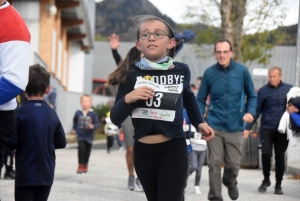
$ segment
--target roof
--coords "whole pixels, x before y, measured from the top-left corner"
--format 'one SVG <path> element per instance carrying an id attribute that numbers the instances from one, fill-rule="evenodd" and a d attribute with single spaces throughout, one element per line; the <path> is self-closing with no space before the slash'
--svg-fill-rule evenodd
<path id="1" fill-rule="evenodd" d="M 254 63 L 244 66 L 248 67 L 250 73 L 252 77 L 255 87 L 259 88 L 268 82 L 268 77 L 253 76 L 252 72 L 254 68 L 266 68 L 268 69 L 273 66 L 277 66 L 281 68 L 283 73 L 283 81 L 290 84 L 294 85 L 295 79 L 296 59 L 296 46 L 275 46 L 271 52 L 272 56 L 270 60 L 270 64 L 264 66 L 261 64 Z M 174 60 L 188 64 L 190 68 L 191 74 L 191 83 L 196 83 L 196 78 L 203 75 L 204 71 L 210 66 L 216 63 L 215 58 L 213 54 L 213 46 L 204 47 L 201 51 L 206 52 L 207 56 L 206 58 L 200 58 L 198 53 L 199 49 L 196 44 L 185 44 L 182 50 L 177 55 Z M 111 52 L 110 46 L 108 41 L 104 41 L 100 42 L 94 42 L 94 61 L 93 78 L 103 79 L 107 79 L 109 74 L 116 69 L 116 65 Z M 133 42 L 122 42 L 118 50 L 123 59 L 125 57 L 129 49 L 136 44 Z"/>
<path id="2" fill-rule="evenodd" d="M 92 0 L 80 0 L 76 1 L 70 0 L 57 0 L 56 3 L 57 8 L 62 10 L 62 26 L 67 27 L 68 37 L 77 40 L 82 41 L 83 49 L 88 49 L 93 48 L 93 42 L 94 38 L 93 34 L 94 28 L 93 29 L 94 24 L 95 8 L 95 2 Z M 93 7 L 94 10 L 89 9 Z"/>

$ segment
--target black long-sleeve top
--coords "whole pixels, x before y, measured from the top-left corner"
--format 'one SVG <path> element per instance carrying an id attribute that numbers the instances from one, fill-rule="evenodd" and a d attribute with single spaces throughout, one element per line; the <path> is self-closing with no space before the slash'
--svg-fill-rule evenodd
<path id="1" fill-rule="evenodd" d="M 120 55 L 117 50 L 118 49 L 110 49 L 112 50 L 112 54 L 114 59 L 117 66 L 122 62 L 122 59 Z"/>
<path id="2" fill-rule="evenodd" d="M 130 67 L 126 83 L 120 84 L 114 105 L 111 111 L 111 120 L 115 125 L 119 125 L 130 115 L 132 116 L 132 120 L 135 131 L 134 139 L 137 140 L 147 135 L 153 131 L 164 135 L 171 138 L 185 138 L 185 134 L 183 130 L 183 116 L 182 112 L 184 106 L 191 122 L 197 129 L 199 124 L 204 122 L 204 120 L 194 94 L 190 88 L 190 72 L 189 67 L 185 64 L 177 62 L 174 62 L 175 67 L 171 69 L 163 71 L 161 70 L 142 70 L 133 65 Z M 127 104 L 124 100 L 125 95 L 133 91 L 136 83 L 144 81 L 142 80 L 150 80 L 155 85 L 159 84 L 160 89 L 155 88 L 153 100 L 143 101 L 141 100 L 131 104 Z M 174 113 L 174 119 L 171 118 Z"/>
<path id="3" fill-rule="evenodd" d="M 43 186 L 52 185 L 54 177 L 55 161 L 55 149 L 65 148 L 66 144 L 66 139 L 64 130 L 58 117 L 54 110 L 43 100 L 28 100 L 24 105 L 17 108 L 16 111 L 16 119 L 15 130 L 12 137 L 8 142 L 8 147 L 13 150 L 17 148 L 16 155 L 16 171 L 15 186 Z"/>

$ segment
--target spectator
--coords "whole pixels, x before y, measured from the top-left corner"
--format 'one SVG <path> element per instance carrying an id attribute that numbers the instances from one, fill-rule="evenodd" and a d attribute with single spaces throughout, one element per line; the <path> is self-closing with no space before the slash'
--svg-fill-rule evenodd
<path id="1" fill-rule="evenodd" d="M 5 147 L 7 142 L 12 134 L 15 122 L 15 115 L 14 111 L 17 106 L 15 97 L 19 94 L 24 91 L 28 81 L 28 74 L 30 47 L 30 34 L 26 25 L 23 19 L 15 9 L 5 0 L 0 0 L 0 25 L 1 29 L 0 44 L 0 112 L 0 170 L 2 167 Z"/>
<path id="2" fill-rule="evenodd" d="M 49 93 L 45 95 L 44 99 L 56 112 L 56 101 L 57 93 L 55 88 L 51 85 L 50 86 L 50 91 Z"/>
<path id="3" fill-rule="evenodd" d="M 285 168 L 285 152 L 288 146 L 288 141 L 286 136 L 278 132 L 278 128 L 280 120 L 286 110 L 287 98 L 287 94 L 292 87 L 292 85 L 282 82 L 282 72 L 281 68 L 275 66 L 269 69 L 269 83 L 265 85 L 258 90 L 257 101 L 256 114 L 254 120 L 251 124 L 247 123 L 244 133 L 245 138 L 247 138 L 253 125 L 261 114 L 261 124 L 260 130 L 262 141 L 262 162 L 264 179 L 258 189 L 259 192 L 266 192 L 267 188 L 271 185 L 270 178 L 270 174 L 272 151 L 274 146 L 276 166 L 276 181 L 274 194 L 283 194 L 281 185 Z"/>
<path id="4" fill-rule="evenodd" d="M 204 73 L 203 77 L 197 98 L 201 111 L 205 111 L 207 96 L 210 95 L 210 102 L 208 109 L 207 123 L 214 129 L 215 135 L 215 139 L 207 143 L 208 149 L 209 183 L 210 188 L 207 200 L 222 201 L 222 182 L 228 189 L 229 196 L 233 201 L 239 198 L 239 192 L 237 186 L 237 178 L 239 171 L 243 140 L 244 122 L 252 122 L 255 114 L 256 104 L 256 95 L 249 71 L 246 67 L 236 62 L 232 58 L 233 52 L 231 42 L 226 39 L 219 39 L 214 45 L 214 52 L 217 63 L 207 69 Z M 248 102 L 245 115 L 240 111 L 244 111 L 244 97 L 246 93 Z M 224 160 L 225 164 L 223 176 L 221 180 L 221 167 Z"/>

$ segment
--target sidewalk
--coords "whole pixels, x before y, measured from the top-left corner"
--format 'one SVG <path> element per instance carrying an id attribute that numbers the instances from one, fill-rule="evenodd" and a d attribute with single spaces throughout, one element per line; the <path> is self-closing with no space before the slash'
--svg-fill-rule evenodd
<path id="1" fill-rule="evenodd" d="M 56 151 L 56 167 L 55 180 L 48 200 L 51 201 L 145 201 L 147 200 L 143 192 L 130 191 L 126 189 L 128 176 L 125 159 L 125 151 L 120 151 L 116 150 L 108 154 L 106 153 L 104 141 L 99 141 L 94 143 L 89 165 L 89 172 L 85 174 L 76 174 L 77 164 L 77 154 L 76 143 L 68 144 L 66 149 Z M 274 176 L 274 172 L 271 172 L 271 179 L 272 185 L 268 189 L 266 193 L 262 194 L 257 191 L 258 186 L 261 184 L 262 176 L 261 170 L 248 170 L 242 169 L 238 178 L 240 194 L 240 201 L 300 201 L 300 180 L 289 180 L 287 175 L 284 176 L 283 187 L 284 195 L 277 195 L 273 194 L 275 181 Z M 188 181 L 188 185 L 186 189 L 186 201 L 194 201 L 207 200 L 207 194 L 209 189 L 208 182 L 208 169 L 205 165 L 202 170 L 201 187 L 202 194 L 198 195 L 194 194 L 194 182 L 195 174 L 191 175 Z M 1 201 L 13 201 L 14 182 L 11 180 L 6 180 L 0 179 L 0 195 Z M 227 188 L 223 186 L 223 195 L 224 201 L 230 200 L 227 193 Z"/>

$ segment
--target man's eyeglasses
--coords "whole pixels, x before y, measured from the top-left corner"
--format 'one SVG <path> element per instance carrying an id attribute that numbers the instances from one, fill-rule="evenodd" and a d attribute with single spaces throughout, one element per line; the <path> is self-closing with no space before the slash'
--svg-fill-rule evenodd
<path id="1" fill-rule="evenodd" d="M 232 51 L 216 51 L 215 53 L 218 55 L 223 55 L 221 54 L 226 55 L 227 55 Z"/>
<path id="2" fill-rule="evenodd" d="M 141 32 L 139 36 L 142 40 L 146 40 L 150 38 L 151 36 L 152 34 L 155 39 L 160 39 L 164 37 L 164 35 L 170 36 L 169 35 L 166 31 L 162 30 L 158 30 L 152 33 L 147 31 Z"/>

